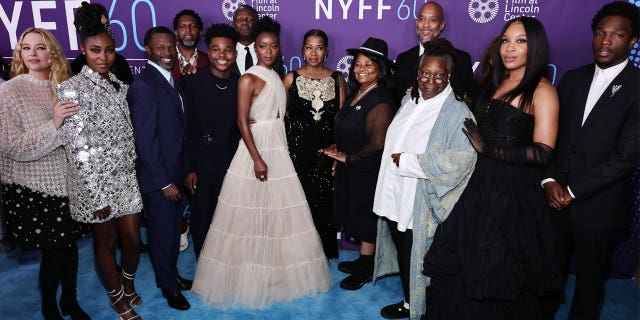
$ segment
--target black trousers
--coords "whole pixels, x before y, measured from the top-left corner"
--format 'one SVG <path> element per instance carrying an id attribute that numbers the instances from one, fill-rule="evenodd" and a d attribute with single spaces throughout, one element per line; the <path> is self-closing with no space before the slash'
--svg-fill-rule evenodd
<path id="1" fill-rule="evenodd" d="M 568 211 L 555 221 L 561 226 L 557 231 L 560 236 L 560 252 L 564 271 L 568 274 L 572 253 L 575 258 L 576 274 L 576 281 L 573 299 L 569 314 L 569 320 L 598 320 L 602 304 L 605 278 L 609 270 L 611 256 L 622 230 L 613 228 L 603 228 L 580 225 L 571 220 Z"/>
<path id="2" fill-rule="evenodd" d="M 191 212 L 190 225 L 190 230 L 194 245 L 194 250 L 197 260 L 203 247 L 217 204 L 219 193 L 221 189 L 221 184 L 215 185 L 207 185 L 201 182 L 200 182 L 194 194 L 190 198 L 190 208 Z"/>
<path id="3" fill-rule="evenodd" d="M 397 229 L 397 222 L 392 221 L 385 218 L 389 227 L 392 239 L 396 248 L 401 282 L 403 290 L 405 302 L 410 303 L 410 270 L 411 254 L 413 238 L 412 229 L 407 229 L 406 231 L 402 232 Z"/>

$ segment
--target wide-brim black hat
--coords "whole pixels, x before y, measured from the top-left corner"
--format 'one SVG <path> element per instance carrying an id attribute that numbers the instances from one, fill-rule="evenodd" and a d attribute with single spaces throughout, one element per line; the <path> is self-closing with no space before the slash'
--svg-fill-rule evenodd
<path id="1" fill-rule="evenodd" d="M 345 50 L 350 54 L 355 57 L 358 53 L 363 53 L 367 55 L 372 55 L 381 58 L 389 64 L 393 63 L 388 57 L 388 47 L 387 43 L 383 40 L 378 38 L 370 37 L 358 48 L 352 48 Z"/>

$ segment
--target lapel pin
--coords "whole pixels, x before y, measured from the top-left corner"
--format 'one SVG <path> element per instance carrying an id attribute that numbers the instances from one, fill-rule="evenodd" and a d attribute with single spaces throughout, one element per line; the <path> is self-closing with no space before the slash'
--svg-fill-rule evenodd
<path id="1" fill-rule="evenodd" d="M 355 107 L 356 112 L 357 111 L 361 109 L 361 106 L 359 105 Z"/>
<path id="2" fill-rule="evenodd" d="M 609 97 L 612 97 L 621 89 L 622 85 L 613 85 L 612 88 L 611 92 L 611 96 Z"/>

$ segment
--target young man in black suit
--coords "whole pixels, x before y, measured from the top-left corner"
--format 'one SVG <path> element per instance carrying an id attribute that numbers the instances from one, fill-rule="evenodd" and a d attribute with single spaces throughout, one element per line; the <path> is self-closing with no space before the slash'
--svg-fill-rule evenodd
<path id="1" fill-rule="evenodd" d="M 187 121 L 187 151 L 189 155 L 188 174 L 184 181 L 186 187 L 190 193 L 191 218 L 190 222 L 195 254 L 198 258 L 208 232 L 216 206 L 224 177 L 238 146 L 240 135 L 237 123 L 237 90 L 238 74 L 231 72 L 235 65 L 237 51 L 238 33 L 232 27 L 222 24 L 215 24 L 206 30 L 205 39 L 208 49 L 209 67 L 199 69 L 194 75 L 184 76 L 182 84 L 190 109 Z"/>
<path id="2" fill-rule="evenodd" d="M 446 24 L 443 8 L 436 1 L 430 1 L 421 6 L 419 11 L 419 15 L 416 21 L 416 30 L 419 40 L 419 44 L 412 48 L 404 52 L 399 54 L 395 62 L 395 71 L 393 75 L 394 93 L 396 99 L 399 103 L 402 98 L 410 87 L 412 87 L 416 81 L 416 77 L 419 59 L 424 50 L 422 44 L 435 38 L 439 37 Z M 466 95 L 468 95 L 473 82 L 473 72 L 472 68 L 471 57 L 467 52 L 460 50 L 454 48 L 453 57 L 454 67 L 452 71 L 452 78 L 459 79 L 457 83 L 461 85 Z"/>
<path id="3" fill-rule="evenodd" d="M 640 72 L 627 57 L 639 37 L 639 12 L 637 7 L 629 3 L 618 1 L 604 5 L 596 14 L 591 25 L 593 32 L 592 48 L 595 62 L 566 73 L 559 85 L 560 110 L 559 131 L 555 162 L 549 168 L 547 178 L 542 181 L 548 203 L 557 213 L 562 259 L 567 271 L 573 251 L 576 264 L 576 284 L 569 319 L 591 320 L 599 318 L 604 281 L 617 236 L 626 224 L 631 201 L 631 177 L 639 162 L 639 104 L 638 93 Z"/>

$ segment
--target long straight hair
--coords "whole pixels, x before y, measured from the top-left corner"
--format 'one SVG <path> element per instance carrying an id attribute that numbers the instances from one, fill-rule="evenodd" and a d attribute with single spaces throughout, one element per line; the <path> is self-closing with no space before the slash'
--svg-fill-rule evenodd
<path id="1" fill-rule="evenodd" d="M 505 24 L 498 39 L 502 39 L 506 30 L 514 23 L 522 23 L 527 37 L 527 52 L 524 76 L 518 85 L 498 98 L 510 104 L 515 98 L 520 97 L 520 101 L 517 107 L 522 111 L 528 111 L 532 112 L 533 95 L 541 79 L 546 76 L 548 66 L 549 48 L 545 29 L 541 22 L 535 18 L 522 16 L 511 20 Z M 478 106 L 485 105 L 491 98 L 499 86 L 508 77 L 508 72 L 500 56 L 500 50 L 495 50 L 494 57 L 493 73 L 491 78 L 481 96 Z"/>

